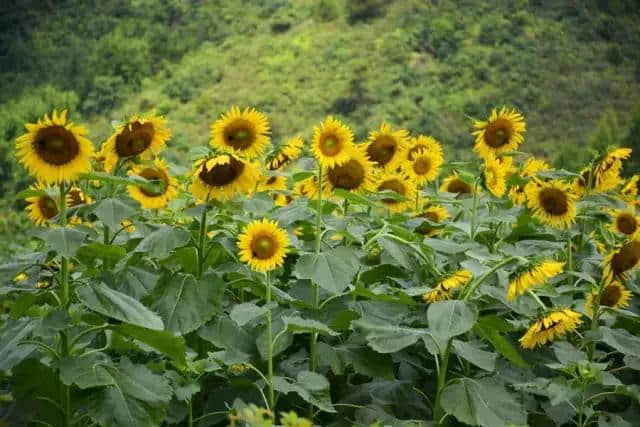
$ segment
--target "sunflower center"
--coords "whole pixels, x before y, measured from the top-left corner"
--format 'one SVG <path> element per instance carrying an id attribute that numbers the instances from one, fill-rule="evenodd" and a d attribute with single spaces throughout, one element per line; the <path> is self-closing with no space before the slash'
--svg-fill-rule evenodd
<path id="1" fill-rule="evenodd" d="M 415 173 L 419 175 L 424 175 L 428 173 L 431 169 L 431 161 L 426 157 L 420 157 L 416 159 L 415 159 L 412 166 Z"/>
<path id="2" fill-rule="evenodd" d="M 277 178 L 276 176 L 273 176 L 269 178 L 266 182 L 267 185 L 272 185 L 276 182 Z"/>
<path id="3" fill-rule="evenodd" d="M 370 159 L 378 164 L 378 166 L 384 166 L 391 161 L 397 150 L 397 144 L 394 138 L 384 135 L 375 139 L 367 148 L 367 153 Z"/>
<path id="4" fill-rule="evenodd" d="M 330 156 L 334 156 L 338 154 L 341 150 L 341 144 L 338 138 L 334 135 L 329 135 L 324 138 L 320 144 L 320 149 L 324 155 Z"/>
<path id="5" fill-rule="evenodd" d="M 420 216 L 424 218 L 428 219 L 433 222 L 440 222 L 440 219 L 437 213 L 432 211 L 426 211 L 428 212 L 423 212 Z"/>
<path id="6" fill-rule="evenodd" d="M 34 143 L 34 147 L 39 157 L 47 163 L 58 166 L 66 164 L 76 158 L 79 153 L 80 149 L 78 142 L 72 133 L 62 126 L 51 126 L 46 128 L 41 129 L 36 136 Z"/>
<path id="7" fill-rule="evenodd" d="M 158 169 L 146 168 L 141 171 L 139 175 L 144 178 L 151 181 L 158 180 L 163 181 L 164 185 L 161 191 L 152 191 L 143 187 L 139 187 L 140 191 L 145 195 L 149 197 L 156 197 L 160 196 L 164 194 L 168 188 L 169 184 L 169 180 L 165 173 Z"/>
<path id="8" fill-rule="evenodd" d="M 38 202 L 38 206 L 42 214 L 46 219 L 50 219 L 54 217 L 58 214 L 58 209 L 57 205 L 53 199 L 49 197 L 44 196 L 39 198 Z"/>
<path id="9" fill-rule="evenodd" d="M 365 177 L 365 168 L 357 161 L 352 159 L 342 165 L 331 168 L 328 173 L 329 180 L 334 187 L 349 190 L 357 189 L 364 181 Z"/>
<path id="10" fill-rule="evenodd" d="M 262 235 L 257 237 L 253 240 L 251 244 L 251 248 L 253 256 L 257 258 L 262 260 L 271 258 L 275 254 L 277 247 L 276 243 L 271 236 Z"/>
<path id="11" fill-rule="evenodd" d="M 563 191 L 553 188 L 547 188 L 540 191 L 540 195 L 539 197 L 541 206 L 547 214 L 554 216 L 560 216 L 564 214 L 568 211 L 568 201 L 566 196 Z"/>
<path id="12" fill-rule="evenodd" d="M 82 196 L 82 192 L 77 189 L 73 189 L 68 192 L 68 196 L 70 200 L 70 206 L 72 207 L 84 204 L 85 202 L 84 198 Z"/>
<path id="13" fill-rule="evenodd" d="M 214 166 L 211 170 L 207 170 L 205 165 L 199 173 L 199 178 L 208 185 L 216 187 L 220 187 L 225 186 L 235 181 L 242 173 L 244 169 L 244 164 L 233 157 L 230 157 L 229 163 Z"/>
<path id="14" fill-rule="evenodd" d="M 637 224 L 635 216 L 627 213 L 624 213 L 619 215 L 616 219 L 616 226 L 619 231 L 625 234 L 630 235 L 634 233 L 637 229 Z"/>
<path id="15" fill-rule="evenodd" d="M 511 126 L 508 120 L 498 119 L 487 126 L 484 137 L 486 142 L 490 147 L 497 148 L 501 147 L 507 144 L 511 138 L 512 132 Z"/>
<path id="16" fill-rule="evenodd" d="M 378 188 L 379 191 L 391 190 L 399 194 L 404 196 L 406 192 L 404 184 L 400 181 L 396 179 L 391 179 L 393 180 L 388 180 L 380 184 Z M 393 204 L 397 203 L 399 201 L 391 198 L 386 198 L 382 199 L 382 203 Z"/>
<path id="17" fill-rule="evenodd" d="M 545 322 L 542 322 L 541 331 L 546 331 L 554 328 L 563 322 L 560 320 L 553 320 L 545 324 Z"/>
<path id="18" fill-rule="evenodd" d="M 224 139 L 226 144 L 237 150 L 244 150 L 250 147 L 254 142 L 255 137 L 252 126 L 248 121 L 240 120 L 233 123 L 226 128 L 224 132 Z"/>
<path id="19" fill-rule="evenodd" d="M 619 276 L 631 269 L 640 261 L 640 242 L 636 241 L 629 242 L 621 248 L 619 252 L 614 255 L 611 260 L 611 265 L 614 275 Z"/>
<path id="20" fill-rule="evenodd" d="M 471 186 L 467 183 L 459 179 L 455 179 L 448 185 L 447 190 L 448 192 L 462 194 L 468 194 L 472 192 Z"/>
<path id="21" fill-rule="evenodd" d="M 127 157 L 139 155 L 145 151 L 151 145 L 154 134 L 153 124 L 147 123 L 142 124 L 138 122 L 133 122 L 127 127 L 116 137 L 115 150 L 119 157 Z"/>
<path id="22" fill-rule="evenodd" d="M 619 287 L 615 285 L 606 286 L 602 292 L 600 304 L 609 307 L 614 307 L 620 300 L 622 295 Z"/>

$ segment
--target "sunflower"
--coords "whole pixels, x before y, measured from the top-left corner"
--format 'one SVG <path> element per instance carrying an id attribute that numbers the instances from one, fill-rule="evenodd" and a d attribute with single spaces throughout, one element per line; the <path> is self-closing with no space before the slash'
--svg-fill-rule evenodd
<path id="1" fill-rule="evenodd" d="M 178 193 L 178 181 L 174 178 L 170 176 L 167 165 L 163 160 L 158 158 L 153 161 L 153 166 L 138 165 L 129 171 L 129 175 L 134 176 L 138 176 L 151 181 L 156 180 L 162 182 L 162 188 L 158 191 L 151 191 L 141 186 L 133 185 L 126 186 L 130 197 L 137 201 L 146 209 L 158 209 L 166 207 L 170 201 L 176 197 Z"/>
<path id="2" fill-rule="evenodd" d="M 533 157 L 527 160 L 522 166 L 520 172 L 520 176 L 524 178 L 528 178 L 535 177 L 540 172 L 548 171 L 552 168 L 544 161 Z M 524 190 L 525 186 L 523 185 L 514 185 L 509 191 L 509 197 L 514 205 L 524 205 L 526 202 L 526 195 Z"/>
<path id="3" fill-rule="evenodd" d="M 303 151 L 304 142 L 300 136 L 295 137 L 290 139 L 283 145 L 273 150 L 267 157 L 265 161 L 266 167 L 269 170 L 273 171 L 282 169 L 286 166 L 300 157 Z"/>
<path id="4" fill-rule="evenodd" d="M 617 281 L 612 281 L 603 288 L 600 297 L 599 306 L 604 306 L 614 308 L 624 308 L 628 306 L 633 294 Z M 585 305 L 585 312 L 590 316 L 592 316 L 594 307 L 598 297 L 598 292 L 597 290 L 587 294 Z"/>
<path id="5" fill-rule="evenodd" d="M 640 191 L 640 173 L 633 176 L 625 183 L 620 192 L 621 197 L 628 202 L 632 202 L 636 201 L 637 196 Z"/>
<path id="6" fill-rule="evenodd" d="M 288 189 L 287 184 L 287 178 L 282 175 L 273 175 L 275 176 L 263 177 L 258 185 L 257 191 L 262 192 L 267 192 L 271 194 L 276 206 L 287 206 L 292 200 L 291 196 L 280 192 Z"/>
<path id="7" fill-rule="evenodd" d="M 260 178 L 260 173 L 256 166 L 250 162 L 229 154 L 230 155 L 219 155 L 211 158 L 198 161 L 194 164 L 192 181 L 190 189 L 192 193 L 201 200 L 206 201 L 213 199 L 223 201 L 231 199 L 235 194 L 240 193 L 251 194 L 255 188 L 256 184 Z"/>
<path id="8" fill-rule="evenodd" d="M 409 140 L 409 133 L 403 129 L 399 129 L 393 132 L 390 125 L 386 123 L 382 123 L 379 130 L 371 131 L 365 146 L 366 155 L 373 161 L 376 167 L 384 169 L 388 171 L 393 171 L 398 167 L 402 157 L 408 148 Z"/>
<path id="9" fill-rule="evenodd" d="M 445 178 L 440 188 L 440 191 L 445 192 L 461 194 L 469 194 L 473 193 L 472 185 L 461 179 L 455 171 L 453 174 Z"/>
<path id="10" fill-rule="evenodd" d="M 441 223 L 446 220 L 449 216 L 447 208 L 443 206 L 437 205 L 430 205 L 423 210 L 416 218 L 425 218 L 434 223 Z M 436 228 L 431 226 L 425 222 L 416 228 L 416 232 L 426 236 L 434 236 L 440 233 L 440 228 Z"/>
<path id="11" fill-rule="evenodd" d="M 288 251 L 289 241 L 286 231 L 278 227 L 277 222 L 263 219 L 249 223 L 239 237 L 238 243 L 238 247 L 240 251 L 240 259 L 248 264 L 251 269 L 260 272 L 266 272 L 283 265 L 285 257 Z"/>
<path id="12" fill-rule="evenodd" d="M 503 197 L 506 191 L 506 182 L 509 171 L 511 167 L 511 161 L 506 161 L 502 162 L 490 154 L 485 158 L 484 169 L 484 182 L 487 189 L 495 196 L 500 198 Z"/>
<path id="13" fill-rule="evenodd" d="M 235 154 L 242 155 L 250 159 L 258 157 L 263 153 L 270 140 L 269 134 L 270 130 L 268 120 L 264 114 L 252 108 L 246 108 L 243 110 L 234 105 L 227 113 L 222 114 L 221 118 L 214 122 L 211 126 L 211 135 L 210 146 Z"/>
<path id="14" fill-rule="evenodd" d="M 568 332 L 575 331 L 581 323 L 580 314 L 570 309 L 556 309 L 547 313 L 541 318 L 532 324 L 528 329 L 524 336 L 521 337 L 519 341 L 524 349 L 533 349 L 539 345 L 541 346 L 563 336 Z"/>
<path id="15" fill-rule="evenodd" d="M 347 161 L 339 165 L 329 167 L 324 170 L 323 185 L 325 193 L 329 194 L 336 189 L 342 189 L 357 193 L 361 193 L 367 191 L 372 191 L 375 185 L 375 179 L 373 174 L 374 162 L 370 161 L 364 153 L 358 149 L 354 148 L 349 151 L 349 157 Z"/>
<path id="16" fill-rule="evenodd" d="M 135 232 L 136 228 L 134 224 L 129 220 L 126 219 L 122 221 L 121 222 L 120 226 L 121 224 L 122 229 L 129 233 L 131 233 Z"/>
<path id="17" fill-rule="evenodd" d="M 448 299 L 452 296 L 454 290 L 469 283 L 472 278 L 472 273 L 467 270 L 460 270 L 450 275 L 438 283 L 436 287 L 422 296 L 423 302 L 431 303 Z"/>
<path id="18" fill-rule="evenodd" d="M 305 197 L 311 199 L 315 198 L 318 193 L 318 181 L 316 176 L 312 176 L 296 182 L 293 187 L 293 192 L 295 196 L 301 197 Z"/>
<path id="19" fill-rule="evenodd" d="M 84 193 L 81 189 L 76 187 L 72 187 L 67 193 L 66 198 L 68 207 L 74 207 L 93 203 L 93 199 L 89 196 Z"/>
<path id="20" fill-rule="evenodd" d="M 529 288 L 543 284 L 552 278 L 562 273 L 565 263 L 555 261 L 547 260 L 541 262 L 524 272 L 520 274 L 514 279 L 510 283 L 508 287 L 507 298 L 508 301 L 513 301 L 516 297 L 521 295 L 526 292 Z"/>
<path id="21" fill-rule="evenodd" d="M 415 198 L 416 187 L 415 183 L 407 175 L 400 173 L 385 173 L 380 176 L 375 187 L 376 191 L 381 192 L 387 190 L 393 191 L 404 198 L 402 201 L 394 198 L 384 198 L 380 201 L 388 208 L 390 212 L 401 212 L 406 210 L 412 205 Z"/>
<path id="22" fill-rule="evenodd" d="M 587 191 L 604 192 L 618 187 L 622 182 L 620 175 L 620 167 L 615 167 L 604 170 L 600 170 L 596 167 L 596 173 L 589 167 L 582 169 L 579 173 L 579 177 L 574 180 L 574 191 L 579 195 L 585 195 Z"/>
<path id="23" fill-rule="evenodd" d="M 333 117 L 329 116 L 324 122 L 314 128 L 312 147 L 312 153 L 323 167 L 330 167 L 344 163 L 349 159 L 350 150 L 353 148 L 353 134 L 351 129 Z"/>
<path id="24" fill-rule="evenodd" d="M 415 153 L 421 149 L 437 153 L 442 157 L 444 157 L 443 149 L 440 143 L 432 136 L 419 135 L 410 140 L 409 146 L 406 152 L 405 160 L 411 160 L 411 158 Z"/>
<path id="25" fill-rule="evenodd" d="M 498 112 L 495 108 L 487 121 L 477 121 L 473 124 L 476 130 L 472 133 L 476 137 L 474 149 L 481 157 L 485 158 L 491 154 L 497 157 L 507 152 L 516 150 L 524 139 L 523 134 L 526 130 L 526 125 L 523 116 L 515 111 L 504 107 Z"/>
<path id="26" fill-rule="evenodd" d="M 608 229 L 614 233 L 620 233 L 629 236 L 633 235 L 640 230 L 640 217 L 636 216 L 633 208 L 624 210 L 618 209 L 609 209 L 607 212 L 613 219 Z"/>
<path id="27" fill-rule="evenodd" d="M 632 239 L 622 245 L 607 255 L 604 260 L 604 268 L 603 275 L 607 283 L 609 283 L 616 279 L 624 279 L 629 272 L 640 264 L 640 239 Z"/>
<path id="28" fill-rule="evenodd" d="M 36 123 L 30 123 L 24 124 L 27 132 L 16 139 L 17 157 L 30 174 L 45 185 L 56 184 L 75 181 L 82 174 L 88 172 L 91 168 L 90 158 L 95 154 L 92 143 L 84 136 L 87 132 L 85 128 L 67 121 L 67 110 L 62 111 L 59 115 L 55 109 L 50 118 L 46 113 L 44 118 Z"/>
<path id="29" fill-rule="evenodd" d="M 49 222 L 58 215 L 59 211 L 58 201 L 46 194 L 42 194 L 40 195 L 26 198 L 28 215 L 30 219 L 38 225 L 42 225 Z M 30 186 L 30 190 L 43 191 L 47 188 L 42 185 L 38 184 Z"/>
<path id="30" fill-rule="evenodd" d="M 421 148 L 412 153 L 409 160 L 402 163 L 402 167 L 409 177 L 419 185 L 423 185 L 436 179 L 439 173 L 439 169 L 444 161 L 442 154 L 437 151 L 433 151 Z"/>
<path id="31" fill-rule="evenodd" d="M 611 169 L 620 169 L 622 160 L 629 158 L 633 150 L 629 148 L 613 148 L 604 155 L 598 163 L 596 171 L 599 173 L 604 173 Z"/>
<path id="32" fill-rule="evenodd" d="M 165 147 L 166 143 L 172 136 L 171 132 L 166 125 L 166 119 L 161 116 L 138 116 L 134 115 L 124 122 L 117 126 L 116 130 L 107 140 L 103 145 L 98 156 L 104 159 L 103 167 L 106 172 L 112 172 L 120 159 L 136 156 L 146 159 L 150 158 L 152 154 L 157 156 Z"/>
<path id="33" fill-rule="evenodd" d="M 544 222 L 556 228 L 565 228 L 571 225 L 575 221 L 576 213 L 576 201 L 577 197 L 572 193 L 569 185 L 561 181 L 556 180 L 552 181 L 544 182 L 534 179 L 525 186 L 525 191 L 528 203 L 528 207 L 533 211 L 533 215 Z"/>

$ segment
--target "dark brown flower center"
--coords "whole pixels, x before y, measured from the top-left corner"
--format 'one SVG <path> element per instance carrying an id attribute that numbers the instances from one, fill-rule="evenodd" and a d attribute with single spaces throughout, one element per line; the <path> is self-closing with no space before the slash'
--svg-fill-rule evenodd
<path id="1" fill-rule="evenodd" d="M 464 194 L 468 194 L 472 192 L 472 190 L 471 186 L 467 183 L 461 180 L 456 178 L 448 184 L 447 189 L 448 192 L 453 193 Z"/>
<path id="2" fill-rule="evenodd" d="M 627 271 L 635 267 L 640 259 L 640 242 L 636 241 L 631 241 L 623 246 L 611 259 L 611 267 L 612 271 L 615 276 L 621 276 Z"/>
<path id="3" fill-rule="evenodd" d="M 412 166 L 414 171 L 417 175 L 424 175 L 428 173 L 431 169 L 431 162 L 429 158 L 425 157 L 417 157 L 419 158 L 415 159 Z"/>
<path id="4" fill-rule="evenodd" d="M 237 150 L 245 150 L 255 143 L 256 136 L 254 128 L 251 122 L 241 119 L 239 119 L 228 125 L 223 132 L 225 144 Z"/>
<path id="5" fill-rule="evenodd" d="M 540 191 L 539 201 L 542 207 L 547 214 L 554 216 L 560 216 L 564 214 L 568 211 L 568 202 L 567 197 L 563 191 L 555 188 L 545 188 Z"/>
<path id="6" fill-rule="evenodd" d="M 80 150 L 79 144 L 74 135 L 68 130 L 62 126 L 57 125 L 47 127 L 39 130 L 34 141 L 33 146 L 39 157 L 47 163 L 58 166 L 66 164 L 76 158 Z"/>
<path id="7" fill-rule="evenodd" d="M 396 179 L 392 179 L 385 181 L 378 186 L 378 190 L 381 191 L 390 190 L 404 196 L 406 194 L 406 190 L 404 184 L 400 180 Z M 390 198 L 386 198 L 382 199 L 382 203 L 393 204 L 398 203 L 398 200 Z"/>
<path id="8" fill-rule="evenodd" d="M 128 126 L 116 137 L 115 150 L 119 157 L 128 157 L 138 155 L 142 153 L 151 145 L 154 134 L 154 126 L 150 123 L 133 122 Z"/>
<path id="9" fill-rule="evenodd" d="M 56 202 L 51 198 L 47 196 L 41 196 L 38 200 L 38 205 L 39 209 L 42 214 L 46 219 L 50 219 L 58 215 L 58 208 Z"/>
<path id="10" fill-rule="evenodd" d="M 85 200 L 83 196 L 82 191 L 78 189 L 73 189 L 69 191 L 67 195 L 70 200 L 70 207 L 72 207 L 80 205 L 85 204 Z"/>
<path id="11" fill-rule="evenodd" d="M 592 189 L 596 187 L 595 179 L 592 180 L 591 176 L 592 174 L 591 170 L 588 169 L 583 172 L 582 172 L 580 177 L 578 180 L 579 185 L 584 188 L 588 187 L 590 183 L 590 188 Z"/>
<path id="12" fill-rule="evenodd" d="M 498 119 L 493 122 L 489 123 L 485 130 L 484 134 L 484 138 L 487 145 L 494 148 L 499 148 L 507 144 L 511 137 L 513 132 L 511 124 L 508 120 L 504 119 Z"/>
<path id="13" fill-rule="evenodd" d="M 259 235 L 254 238 L 251 243 L 251 247 L 252 255 L 256 258 L 264 260 L 272 257 L 275 253 L 277 249 L 277 244 L 271 236 L 267 235 Z"/>
<path id="14" fill-rule="evenodd" d="M 387 135 L 383 135 L 376 138 L 367 148 L 367 154 L 371 161 L 376 162 L 378 166 L 382 167 L 391 161 L 397 150 L 397 143 L 395 139 Z"/>
<path id="15" fill-rule="evenodd" d="M 330 134 L 324 136 L 320 142 L 319 146 L 320 150 L 324 155 L 329 156 L 334 156 L 340 153 L 342 149 L 342 145 L 339 138 L 336 135 Z"/>
<path id="16" fill-rule="evenodd" d="M 275 176 L 273 176 L 269 178 L 266 182 L 267 185 L 271 185 L 275 184 L 276 180 L 277 182 L 277 177 Z"/>
<path id="17" fill-rule="evenodd" d="M 609 285 L 603 289 L 600 301 L 600 305 L 609 307 L 613 307 L 621 300 L 622 294 L 620 287 L 615 285 Z"/>
<path id="18" fill-rule="evenodd" d="M 152 191 L 143 187 L 140 187 L 140 191 L 145 195 L 149 197 L 157 197 L 163 195 L 166 191 L 169 185 L 169 179 L 167 175 L 162 170 L 151 168 L 146 168 L 141 171 L 139 175 L 144 178 L 148 180 L 153 181 L 158 180 L 163 182 L 163 188 L 159 191 Z"/>
<path id="19" fill-rule="evenodd" d="M 353 159 L 352 159 L 342 165 L 331 168 L 328 172 L 328 178 L 334 187 L 349 190 L 357 189 L 364 181 L 365 177 L 365 170 L 361 163 Z"/>
<path id="20" fill-rule="evenodd" d="M 616 226 L 619 231 L 625 234 L 630 235 L 634 233 L 637 229 L 637 224 L 635 216 L 631 214 L 627 213 L 623 213 L 618 215 L 616 219 Z"/>
<path id="21" fill-rule="evenodd" d="M 550 322 L 548 322 L 545 326 L 545 322 L 542 322 L 541 331 L 546 331 L 554 328 L 563 322 L 561 321 L 563 320 L 554 320 Z"/>
<path id="22" fill-rule="evenodd" d="M 244 169 L 244 163 L 235 159 L 234 157 L 230 157 L 229 163 L 214 166 L 211 170 L 207 170 L 206 165 L 203 165 L 198 177 L 208 185 L 216 187 L 221 187 L 229 184 L 235 181 L 242 173 Z"/>

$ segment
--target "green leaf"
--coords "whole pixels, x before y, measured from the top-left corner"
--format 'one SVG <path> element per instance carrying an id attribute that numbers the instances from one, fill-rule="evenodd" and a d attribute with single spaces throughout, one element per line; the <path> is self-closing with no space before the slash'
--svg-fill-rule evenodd
<path id="1" fill-rule="evenodd" d="M 274 344 L 273 347 L 273 355 L 275 356 L 283 352 L 289 348 L 293 342 L 293 334 L 286 329 L 286 327 L 281 319 L 276 319 L 272 325 L 272 329 L 274 337 L 282 331 L 285 330 Z M 263 360 L 267 360 L 267 346 L 268 338 L 266 332 L 266 326 L 258 336 L 255 341 L 256 346 L 260 355 Z"/>
<path id="2" fill-rule="evenodd" d="M 298 278 L 303 279 L 311 279 L 324 289 L 334 294 L 344 291 L 351 282 L 359 268 L 359 264 L 355 250 L 345 247 L 341 247 L 319 254 L 303 254 L 295 265 L 295 272 Z"/>
<path id="3" fill-rule="evenodd" d="M 92 259 L 101 258 L 105 258 L 114 262 L 115 263 L 125 256 L 127 253 L 125 248 L 120 246 L 110 245 L 97 242 L 93 242 L 79 248 L 77 255 L 78 257 Z"/>
<path id="4" fill-rule="evenodd" d="M 33 319 L 24 318 L 16 320 L 9 319 L 3 323 L 0 333 L 0 371 L 7 371 L 16 365 L 33 352 L 36 346 L 31 344 L 20 345 L 20 342 L 28 337 L 37 325 L 37 321 Z"/>
<path id="5" fill-rule="evenodd" d="M 281 319 L 289 330 L 295 333 L 319 333 L 320 335 L 333 336 L 338 336 L 341 335 L 325 324 L 316 320 L 304 319 L 298 316 L 289 317 L 284 315 Z"/>
<path id="6" fill-rule="evenodd" d="M 393 239 L 385 237 L 378 238 L 378 242 L 382 246 L 388 255 L 399 265 L 410 271 L 414 269 L 417 264 L 411 254 L 409 247 Z"/>
<path id="7" fill-rule="evenodd" d="M 101 201 L 93 210 L 94 214 L 106 225 L 111 228 L 113 233 L 121 228 L 121 223 L 124 219 L 131 218 L 137 211 L 131 206 L 123 202 L 122 200 L 113 198 L 108 198 Z"/>
<path id="8" fill-rule="evenodd" d="M 151 192 L 161 192 L 164 188 L 164 183 L 160 180 L 149 180 L 136 176 L 130 176 L 124 177 L 102 172 L 88 172 L 90 173 L 85 173 L 80 176 L 80 180 L 95 180 L 115 185 L 133 185 L 142 187 Z"/>
<path id="9" fill-rule="evenodd" d="M 149 295 L 155 288 L 160 277 L 160 275 L 144 268 L 133 266 L 127 266 L 125 269 L 119 272 L 116 277 L 119 284 L 119 290 L 139 300 Z"/>
<path id="10" fill-rule="evenodd" d="M 78 288 L 76 292 L 80 300 L 90 309 L 106 316 L 128 323 L 150 329 L 158 330 L 162 330 L 164 326 L 161 318 L 134 298 L 110 288 L 102 282 L 95 282 L 90 285 Z"/>
<path id="11" fill-rule="evenodd" d="M 234 349 L 249 354 L 254 353 L 256 349 L 253 337 L 243 329 L 239 327 L 236 323 L 227 317 L 220 316 L 211 322 L 199 329 L 198 334 L 201 338 L 211 343 L 217 347 L 231 350 Z"/>
<path id="12" fill-rule="evenodd" d="M 352 328 L 361 334 L 365 337 L 369 346 L 376 351 L 380 353 L 394 353 L 412 345 L 427 334 L 428 336 L 428 331 L 424 329 L 418 329 L 396 326 L 385 323 L 378 323 L 366 318 L 362 318 L 351 322 Z"/>
<path id="13" fill-rule="evenodd" d="M 186 230 L 180 227 L 168 226 L 163 226 L 148 234 L 138 245 L 134 251 L 143 253 L 147 256 L 154 258 L 162 259 L 166 257 L 175 249 L 183 246 L 187 244 L 191 237 L 190 233 Z"/>
<path id="14" fill-rule="evenodd" d="M 333 190 L 333 194 L 337 197 L 343 198 L 353 205 L 361 205 L 371 207 L 377 206 L 368 198 L 363 196 L 344 189 L 337 188 Z"/>
<path id="15" fill-rule="evenodd" d="M 186 367 L 186 347 L 184 338 L 181 336 L 177 336 L 167 331 L 162 331 L 152 330 L 125 323 L 120 325 L 115 325 L 110 328 L 120 334 L 139 341 L 150 347 L 154 350 L 167 356 L 180 368 Z"/>
<path id="16" fill-rule="evenodd" d="M 429 328 L 434 334 L 444 342 L 451 338 L 464 333 L 471 329 L 476 321 L 477 317 L 477 311 L 474 305 L 465 301 L 455 300 L 449 300 L 445 301 L 441 301 L 430 304 L 427 313 Z"/>
<path id="17" fill-rule="evenodd" d="M 37 233 L 36 236 L 45 242 L 45 248 L 49 250 L 53 250 L 61 256 L 68 258 L 73 257 L 82 245 L 87 234 L 75 228 L 65 227 L 58 227 L 56 228 L 49 228 Z"/>
<path id="18" fill-rule="evenodd" d="M 177 399 L 181 401 L 186 401 L 199 392 L 201 388 L 199 383 L 196 379 L 189 377 L 184 377 L 174 371 L 168 371 L 164 374 L 170 381 L 173 388 L 174 393 Z"/>
<path id="19" fill-rule="evenodd" d="M 607 344 L 623 354 L 632 355 L 636 356 L 640 354 L 640 337 L 631 334 L 627 331 L 623 329 L 615 329 L 604 327 L 600 327 L 598 330 L 602 337 L 601 339 Z"/>
<path id="20" fill-rule="evenodd" d="M 325 377 L 319 374 L 307 371 L 300 371 L 297 376 L 296 383 L 282 377 L 273 377 L 273 383 L 274 389 L 282 393 L 287 394 L 293 392 L 297 394 L 304 400 L 309 403 L 326 412 L 333 413 L 337 413 L 331 402 L 329 392 L 329 382 Z"/>
<path id="21" fill-rule="evenodd" d="M 243 303 L 235 305 L 232 309 L 230 313 L 230 318 L 240 326 L 243 326 L 253 320 L 261 317 L 265 314 L 267 310 L 267 306 L 258 306 L 254 303 L 250 302 L 251 303 Z"/>
<path id="22" fill-rule="evenodd" d="M 495 370 L 497 355 L 480 349 L 476 346 L 466 342 L 454 339 L 452 342 L 456 354 L 480 368 L 491 372 Z"/>
<path id="23" fill-rule="evenodd" d="M 210 319 L 218 310 L 227 285 L 219 276 L 210 270 L 199 279 L 190 274 L 168 274 L 163 277 L 155 290 L 153 307 L 163 319 L 168 331 L 185 334 L 198 328 Z"/>
<path id="24" fill-rule="evenodd" d="M 102 353 L 94 353 L 86 356 L 76 357 L 65 357 L 58 362 L 58 367 L 60 371 L 60 379 L 66 385 L 76 384 L 80 389 L 85 389 L 112 384 L 113 380 L 108 370 L 110 368 L 114 369 L 112 362 L 106 354 Z"/>
<path id="25" fill-rule="evenodd" d="M 373 378 L 381 378 L 390 380 L 394 379 L 393 362 L 391 355 L 387 354 L 381 354 L 376 352 L 364 345 L 351 341 L 334 347 L 344 366 L 352 366 L 356 373 Z"/>
<path id="26" fill-rule="evenodd" d="M 489 427 L 507 427 L 511 425 L 527 425 L 527 414 L 522 404 L 515 399 L 515 395 L 507 391 L 502 383 L 494 378 L 483 378 L 479 379 L 461 378 L 447 385 L 442 393 L 441 404 L 446 413 L 453 415 L 456 419 L 465 424 Z"/>
<path id="27" fill-rule="evenodd" d="M 487 315 L 479 318 L 474 327 L 474 331 L 489 342 L 500 354 L 517 366 L 523 368 L 530 367 L 522 357 L 517 349 L 512 345 L 510 341 L 500 334 L 501 327 Z"/>

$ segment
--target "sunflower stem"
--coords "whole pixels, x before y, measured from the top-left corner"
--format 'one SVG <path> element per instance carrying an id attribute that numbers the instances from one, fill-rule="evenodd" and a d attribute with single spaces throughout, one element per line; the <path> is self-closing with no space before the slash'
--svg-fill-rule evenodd
<path id="1" fill-rule="evenodd" d="M 107 225 L 103 225 L 103 243 L 106 245 L 110 244 L 110 227 Z M 104 256 L 102 262 L 102 268 L 105 272 L 108 266 L 108 260 L 106 256 Z"/>
<path id="2" fill-rule="evenodd" d="M 273 412 L 275 412 L 275 401 L 273 383 L 273 348 L 272 325 L 271 300 L 271 285 L 269 272 L 265 273 L 266 279 L 266 296 L 265 298 L 267 310 L 265 314 L 266 318 L 267 350 L 268 367 L 267 369 L 268 395 L 269 409 Z"/>
<path id="3" fill-rule="evenodd" d="M 567 265 L 569 274 L 568 275 L 568 282 L 570 286 L 573 286 L 574 282 L 574 280 L 573 275 L 569 273 L 574 271 L 573 270 L 573 249 L 572 238 L 570 233 L 568 230 L 567 235 L 567 240 L 566 244 L 567 248 L 566 247 L 567 255 Z"/>
<path id="4" fill-rule="evenodd" d="M 590 330 L 593 331 L 598 328 L 599 324 L 600 308 L 600 303 L 603 291 L 604 290 L 606 281 L 602 280 L 599 287 L 597 294 L 593 301 L 592 310 L 593 312 L 591 321 Z M 595 350 L 595 342 L 590 342 L 587 347 L 587 355 L 589 361 L 593 361 Z"/>
<path id="5" fill-rule="evenodd" d="M 470 224 L 470 237 L 471 241 L 475 241 L 476 223 L 476 216 L 478 200 L 478 185 L 479 181 L 477 178 L 474 182 L 472 208 Z"/>
<path id="6" fill-rule="evenodd" d="M 62 255 L 61 259 L 60 276 L 60 299 L 64 310 L 68 311 L 70 300 L 69 286 L 68 259 Z M 70 386 L 63 384 L 63 409 L 64 407 L 63 427 L 71 427 L 71 405 Z M 67 226 L 66 207 L 66 194 L 68 189 L 64 183 L 60 184 L 59 209 L 59 216 L 60 226 L 64 228 Z M 60 339 L 59 341 L 61 358 L 69 356 L 69 341 L 65 330 L 59 332 Z"/>
<path id="7" fill-rule="evenodd" d="M 198 277 L 200 278 L 203 272 L 205 252 L 205 239 L 207 232 L 207 206 L 205 205 L 201 216 L 199 228 L 199 238 L 197 251 L 198 257 Z"/>
<path id="8" fill-rule="evenodd" d="M 442 408 L 440 403 L 441 399 L 441 395 L 446 383 L 446 379 L 449 360 L 450 356 L 452 340 L 448 340 L 446 348 L 443 355 L 441 356 L 440 369 L 438 373 L 437 380 L 437 388 L 435 400 L 434 405 L 433 420 L 436 425 L 440 425 L 440 421 L 442 414 Z"/>
<path id="9" fill-rule="evenodd" d="M 547 310 L 547 306 L 544 303 L 531 289 L 527 289 L 527 293 L 534 298 L 534 299 L 537 303 L 543 310 Z"/>
<path id="10" fill-rule="evenodd" d="M 464 301 L 468 300 L 479 286 L 481 284 L 492 274 L 502 267 L 512 262 L 513 261 L 518 259 L 518 257 L 509 257 L 500 262 L 486 272 L 476 280 L 472 282 L 469 286 L 468 291 L 464 292 L 463 290 L 464 297 L 463 295 L 462 299 Z"/>
<path id="11" fill-rule="evenodd" d="M 416 214 L 420 213 L 419 212 L 420 200 L 420 185 L 416 183 L 416 191 L 415 206 Z"/>
<path id="12" fill-rule="evenodd" d="M 322 222 L 322 165 L 318 163 L 317 179 L 318 181 L 318 189 L 316 227 L 316 254 L 319 255 L 321 251 L 321 244 L 322 234 L 321 230 Z M 309 369 L 311 372 L 315 372 L 317 367 L 317 346 L 318 332 L 312 332 L 310 339 L 310 347 L 309 351 L 310 355 L 310 365 Z M 318 284 L 312 281 L 312 302 L 314 310 L 318 310 L 319 304 L 320 305 Z M 313 419 L 314 412 L 314 408 L 313 404 L 309 404 L 308 412 L 309 418 Z"/>

